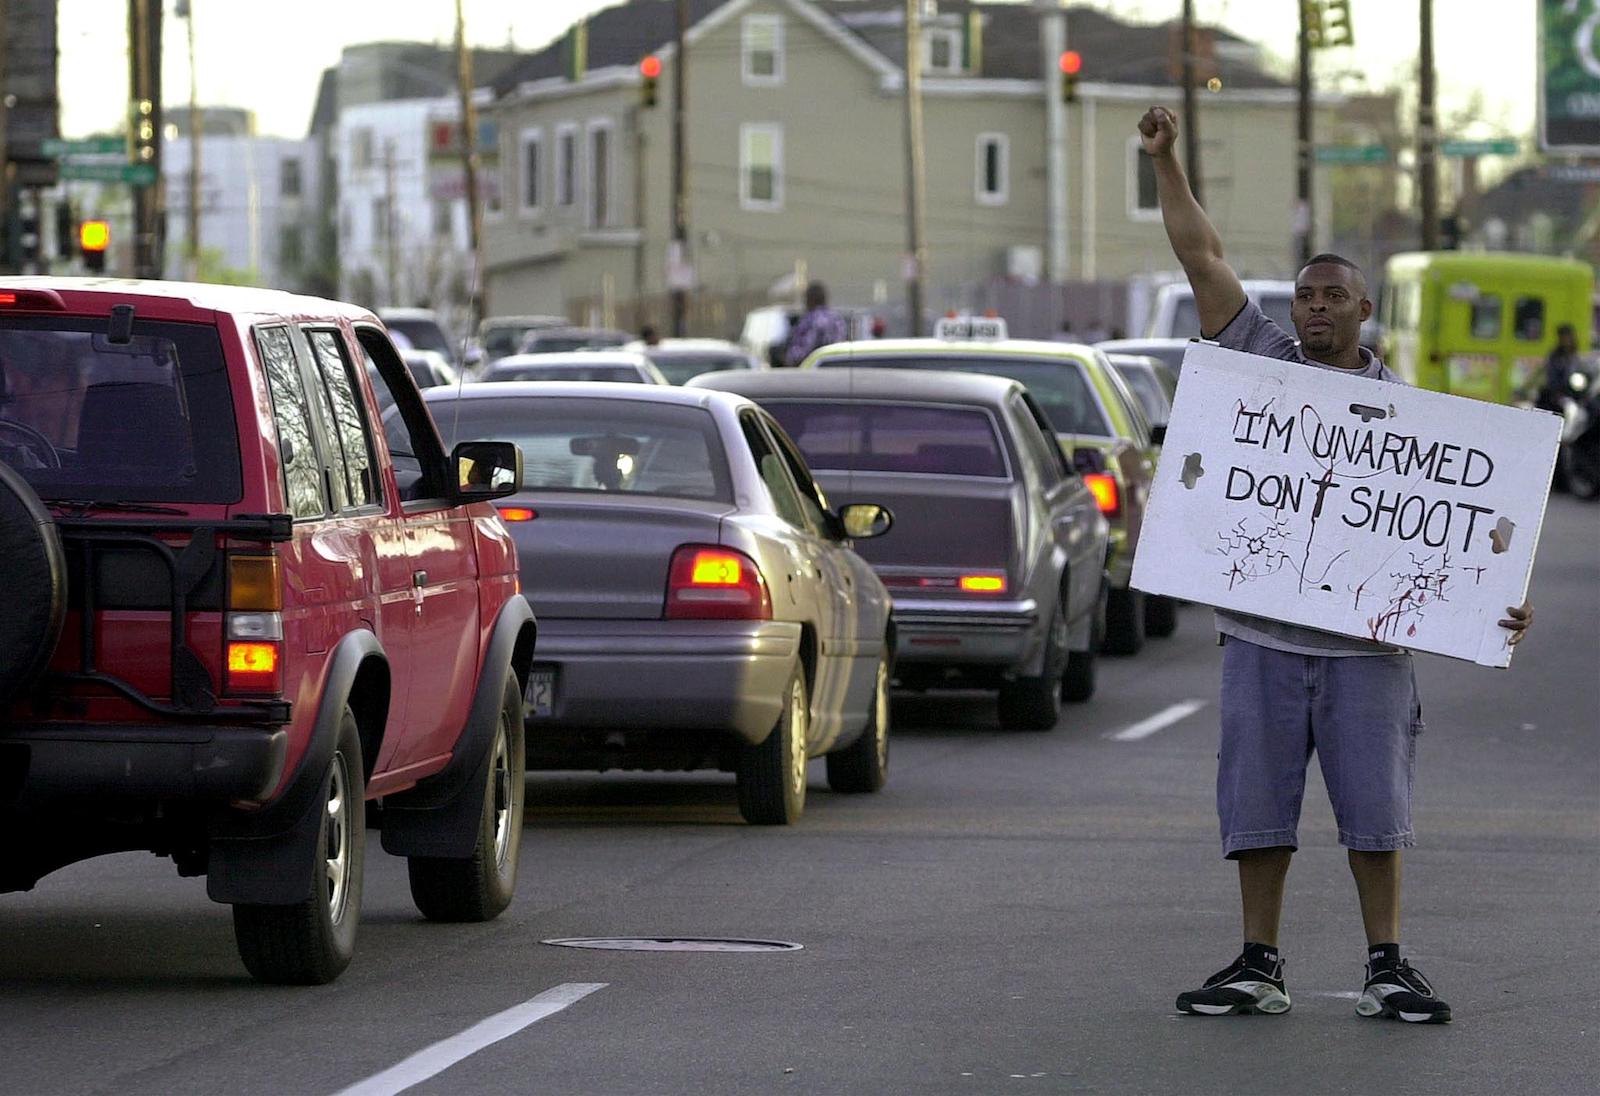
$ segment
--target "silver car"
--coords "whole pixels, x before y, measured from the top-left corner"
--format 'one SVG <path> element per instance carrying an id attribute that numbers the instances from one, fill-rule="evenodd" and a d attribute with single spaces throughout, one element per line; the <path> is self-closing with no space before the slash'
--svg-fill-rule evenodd
<path id="1" fill-rule="evenodd" d="M 898 681 L 904 688 L 973 687 L 997 689 L 1000 723 L 1018 729 L 1050 729 L 1059 721 L 1062 700 L 1087 701 L 1095 689 L 1095 651 L 1105 624 L 1108 527 L 1090 489 L 1068 463 L 1040 406 L 1020 383 L 1004 378 L 945 372 L 848 368 L 711 374 L 696 378 L 688 385 L 740 392 L 760 402 L 789 432 L 827 490 L 840 499 L 871 498 L 893 506 L 896 517 L 892 533 L 861 548 L 894 596 Z"/>
<path id="2" fill-rule="evenodd" d="M 583 381 L 667 385 L 669 381 L 649 358 L 640 352 L 618 349 L 596 349 L 557 353 L 519 353 L 500 358 L 480 378 L 488 382 L 527 381 Z"/>
<path id="3" fill-rule="evenodd" d="M 825 755 L 829 786 L 840 792 L 872 792 L 883 786 L 888 766 L 888 688 L 895 646 L 890 597 L 873 571 L 851 548 L 852 540 L 880 536 L 893 522 L 888 510 L 868 503 L 831 511 L 794 444 L 760 406 L 735 395 L 671 386 L 508 382 L 432 390 L 424 395 L 446 440 L 499 437 L 519 443 L 524 457 L 523 491 L 497 503 L 520 552 L 522 590 L 539 622 L 526 700 L 528 768 L 684 770 L 710 768 L 736 772 L 740 811 L 751 823 L 791 823 L 804 810 L 807 758 Z"/>

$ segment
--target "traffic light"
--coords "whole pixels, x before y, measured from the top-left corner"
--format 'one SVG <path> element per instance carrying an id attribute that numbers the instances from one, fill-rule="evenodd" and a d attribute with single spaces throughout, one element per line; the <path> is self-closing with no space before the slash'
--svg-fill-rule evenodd
<path id="1" fill-rule="evenodd" d="M 1353 26 L 1351 17 L 1349 0 L 1327 0 L 1327 8 L 1322 27 L 1322 45 L 1326 47 L 1353 46 Z"/>
<path id="2" fill-rule="evenodd" d="M 24 209 L 19 215 L 19 254 L 23 263 L 31 265 L 39 262 L 42 252 L 41 226 L 36 212 Z"/>
<path id="3" fill-rule="evenodd" d="M 1082 65 L 1081 55 L 1076 50 L 1067 50 L 1060 55 L 1059 66 L 1062 75 L 1061 94 L 1063 103 L 1074 103 L 1077 98 L 1077 84 Z"/>
<path id="4" fill-rule="evenodd" d="M 1322 0 L 1301 0 L 1302 20 L 1303 31 L 1311 48 L 1319 48 L 1324 44 L 1325 32 Z"/>
<path id="5" fill-rule="evenodd" d="M 662 68 L 660 58 L 654 55 L 649 55 L 640 60 L 639 67 L 641 79 L 641 106 L 648 108 L 656 106 L 658 99 L 658 81 Z"/>
<path id="6" fill-rule="evenodd" d="M 100 273 L 104 271 L 106 254 L 110 237 L 108 221 L 100 220 L 87 220 L 80 223 L 78 235 L 81 253 L 86 271 L 93 273 Z"/>
<path id="7" fill-rule="evenodd" d="M 61 259 L 69 259 L 74 255 L 73 239 L 76 220 L 71 203 L 64 198 L 55 205 L 55 230 L 57 249 L 57 257 Z"/>

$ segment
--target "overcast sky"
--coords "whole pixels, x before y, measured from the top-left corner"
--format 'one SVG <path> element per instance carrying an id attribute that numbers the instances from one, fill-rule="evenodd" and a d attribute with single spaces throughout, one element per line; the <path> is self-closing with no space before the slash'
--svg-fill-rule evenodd
<path id="1" fill-rule="evenodd" d="M 372 40 L 452 41 L 454 30 L 454 0 L 194 0 L 199 97 L 202 104 L 244 107 L 255 111 L 262 135 L 304 136 L 309 122 L 320 72 L 336 63 L 343 46 Z M 1475 132 L 1455 136 L 1522 135 L 1533 128 L 1536 98 L 1536 0 L 1441 0 L 1435 6 L 1435 48 L 1442 110 L 1463 107 L 1476 89 L 1484 95 L 1485 113 Z M 126 5 L 118 0 L 59 0 L 60 82 L 64 136 L 118 129 L 122 111 L 118 93 L 126 84 Z M 1319 64 L 1331 69 L 1365 69 L 1372 87 L 1414 83 L 1408 76 L 1418 48 L 1417 0 L 1351 0 L 1356 47 L 1319 53 Z M 615 0 L 465 0 L 468 37 L 477 45 L 536 49 L 548 43 L 578 16 L 610 6 Z M 1197 17 L 1256 41 L 1283 58 L 1294 56 L 1297 0 L 1194 0 Z M 164 87 L 168 104 L 187 103 L 189 82 L 185 21 L 168 17 L 165 35 Z M 1181 0 L 1098 0 L 1090 5 L 1135 21 L 1156 22 L 1176 17 Z"/>

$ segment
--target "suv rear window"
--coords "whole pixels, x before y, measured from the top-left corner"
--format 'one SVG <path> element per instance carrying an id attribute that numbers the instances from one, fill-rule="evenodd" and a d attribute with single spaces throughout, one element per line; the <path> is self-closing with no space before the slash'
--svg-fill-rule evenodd
<path id="1" fill-rule="evenodd" d="M 764 405 L 804 453 L 807 464 L 816 469 L 972 476 L 1006 479 L 1008 474 L 1001 444 L 990 415 L 979 409 L 853 401 L 818 403 L 794 401 L 762 401 Z"/>
<path id="2" fill-rule="evenodd" d="M 231 503 L 242 496 L 239 446 L 228 375 L 216 329 L 202 325 L 135 321 L 131 342 L 113 345 L 106 335 L 106 318 L 12 317 L 0 329 L 0 459 L 15 467 L 43 498 L 68 500 Z"/>

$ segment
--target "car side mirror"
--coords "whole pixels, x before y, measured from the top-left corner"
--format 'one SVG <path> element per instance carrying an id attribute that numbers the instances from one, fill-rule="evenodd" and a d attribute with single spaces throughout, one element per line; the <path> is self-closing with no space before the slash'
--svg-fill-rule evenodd
<path id="1" fill-rule="evenodd" d="M 1072 450 L 1072 461 L 1074 469 L 1078 474 L 1082 475 L 1102 473 L 1106 471 L 1105 455 L 1099 450 L 1091 447 L 1077 447 Z"/>
<path id="2" fill-rule="evenodd" d="M 1151 426 L 1150 433 L 1151 439 L 1153 444 L 1159 446 L 1163 444 L 1167 431 L 1167 424 L 1159 424 Z"/>
<path id="3" fill-rule="evenodd" d="M 887 507 L 869 503 L 854 503 L 842 507 L 838 513 L 838 520 L 845 536 L 850 539 L 868 539 L 882 536 L 890 530 L 893 524 L 893 514 Z"/>
<path id="4" fill-rule="evenodd" d="M 455 471 L 456 499 L 463 502 L 492 500 L 513 494 L 521 489 L 523 480 L 523 461 L 520 449 L 515 443 L 492 441 L 463 441 L 454 447 L 451 462 Z"/>

